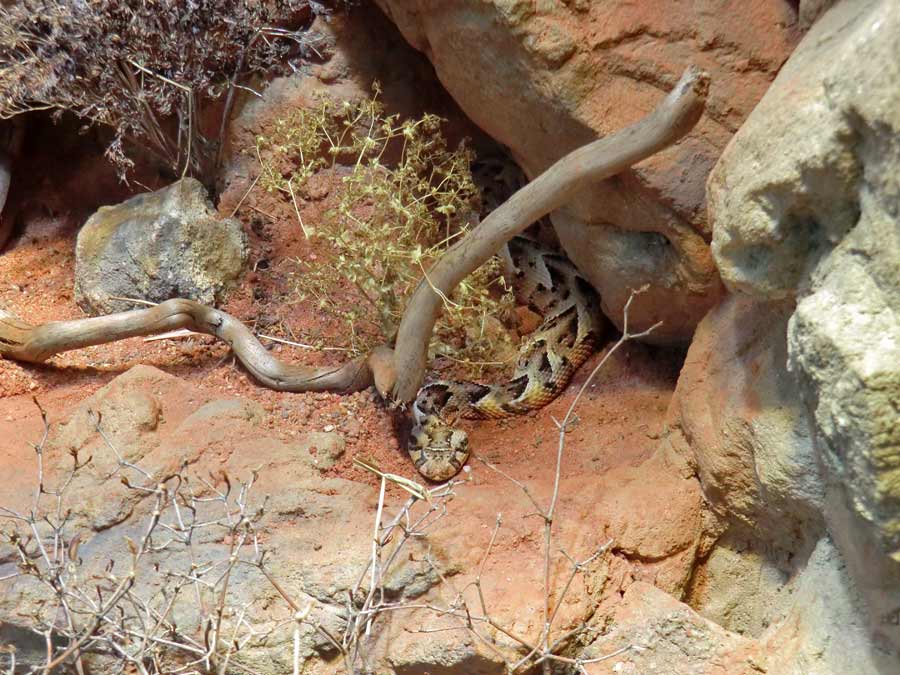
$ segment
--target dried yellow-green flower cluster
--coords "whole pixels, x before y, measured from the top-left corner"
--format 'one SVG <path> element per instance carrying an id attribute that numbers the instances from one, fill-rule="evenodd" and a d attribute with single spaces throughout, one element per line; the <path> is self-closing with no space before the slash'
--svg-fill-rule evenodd
<path id="1" fill-rule="evenodd" d="M 328 241 L 334 253 L 329 261 L 302 262 L 296 290 L 303 297 L 316 297 L 323 309 L 347 322 L 353 350 L 364 351 L 373 345 L 355 330 L 361 320 L 377 323 L 380 341 L 390 337 L 397 328 L 407 299 L 445 248 L 466 231 L 478 212 L 479 194 L 469 167 L 474 155 L 464 145 L 451 152 L 441 132 L 441 118 L 428 114 L 416 120 L 386 114 L 377 99 L 377 85 L 373 98 L 355 103 L 336 104 L 323 99 L 315 109 L 301 109 L 276 122 L 269 134 L 256 140 L 262 169 L 260 184 L 269 191 L 281 191 L 295 200 L 307 196 L 308 180 L 319 171 L 332 171 L 342 176 L 339 194 L 332 195 L 334 206 L 314 228 L 304 225 L 307 234 Z M 511 352 L 508 334 L 496 320 L 510 309 L 513 299 L 503 283 L 499 261 L 493 258 L 462 283 L 452 296 L 445 299 L 443 315 L 437 324 L 431 350 L 474 367 L 501 363 Z M 344 280 L 351 284 L 361 301 L 353 306 L 336 302 L 327 292 Z"/>

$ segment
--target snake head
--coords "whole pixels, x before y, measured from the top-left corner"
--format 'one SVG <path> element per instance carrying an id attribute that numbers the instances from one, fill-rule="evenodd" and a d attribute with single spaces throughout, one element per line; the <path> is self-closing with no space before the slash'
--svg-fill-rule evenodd
<path id="1" fill-rule="evenodd" d="M 460 471 L 468 458 L 469 452 L 469 441 L 465 431 L 449 427 L 436 418 L 432 417 L 426 420 L 424 424 L 417 425 L 411 432 L 408 451 L 416 467 L 422 475 L 430 480 L 439 482 L 450 479 Z"/>

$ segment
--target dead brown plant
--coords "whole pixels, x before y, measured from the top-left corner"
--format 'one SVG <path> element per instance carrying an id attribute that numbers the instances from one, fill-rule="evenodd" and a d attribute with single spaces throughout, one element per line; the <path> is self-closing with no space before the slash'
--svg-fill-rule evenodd
<path id="1" fill-rule="evenodd" d="M 24 0 L 0 5 L 0 120 L 38 109 L 72 113 L 86 122 L 110 128 L 114 135 L 105 153 L 124 176 L 133 165 L 129 145 L 137 144 L 156 158 L 175 175 L 192 174 L 211 186 L 221 163 L 225 128 L 233 107 L 237 90 L 254 91 L 245 86 L 251 77 L 289 68 L 293 61 L 318 57 L 319 40 L 305 30 L 313 16 L 331 11 L 324 3 L 304 0 L 276 0 L 264 3 L 247 0 L 160 0 L 150 3 L 137 0 L 96 0 L 88 3 L 65 0 Z"/>

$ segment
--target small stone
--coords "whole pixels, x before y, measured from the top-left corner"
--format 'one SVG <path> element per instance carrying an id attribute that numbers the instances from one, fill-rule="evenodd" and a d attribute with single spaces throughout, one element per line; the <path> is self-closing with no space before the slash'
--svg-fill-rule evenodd
<path id="1" fill-rule="evenodd" d="M 345 423 L 343 427 L 344 432 L 348 437 L 353 439 L 358 438 L 361 432 L 361 426 L 358 420 L 354 418 L 349 418 Z"/>
<path id="2" fill-rule="evenodd" d="M 202 184 L 193 178 L 186 178 L 160 190 L 136 196 L 118 205 L 101 207 L 87 222 L 78 234 L 76 249 L 75 298 L 80 307 L 90 314 L 103 314 L 134 308 L 131 304 L 113 297 L 133 297 L 162 302 L 173 297 L 188 297 L 210 305 L 220 298 L 226 287 L 237 279 L 248 256 L 246 237 L 239 222 L 231 218 L 219 219 Z"/>
<path id="3" fill-rule="evenodd" d="M 343 455 L 346 449 L 346 443 L 343 437 L 337 433 L 319 432 L 310 432 L 300 437 L 294 445 L 300 454 L 307 454 L 315 467 L 322 471 L 332 468 Z"/>

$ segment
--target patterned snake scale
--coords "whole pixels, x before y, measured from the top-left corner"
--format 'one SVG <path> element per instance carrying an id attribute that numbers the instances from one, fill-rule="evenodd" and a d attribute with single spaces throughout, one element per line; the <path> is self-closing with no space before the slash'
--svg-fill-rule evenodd
<path id="1" fill-rule="evenodd" d="M 412 407 L 414 424 L 408 444 L 409 454 L 420 474 L 433 481 L 447 480 L 461 470 L 469 455 L 468 437 L 464 431 L 451 427 L 457 418 L 497 419 L 520 415 L 547 405 L 561 393 L 577 370 L 596 348 L 600 335 L 598 298 L 593 288 L 568 259 L 528 238 L 519 236 L 508 244 L 517 295 L 533 311 L 545 319 L 539 328 L 523 340 L 512 379 L 504 383 L 492 385 L 460 381 L 435 381 L 425 384 L 419 391 Z"/>

